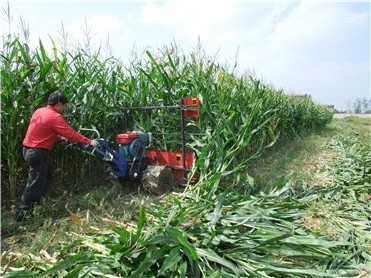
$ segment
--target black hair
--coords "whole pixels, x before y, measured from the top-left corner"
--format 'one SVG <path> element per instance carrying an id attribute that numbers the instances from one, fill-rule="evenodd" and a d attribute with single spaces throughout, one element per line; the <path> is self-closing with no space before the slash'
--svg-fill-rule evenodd
<path id="1" fill-rule="evenodd" d="M 57 90 L 50 94 L 50 95 L 48 99 L 48 104 L 53 106 L 57 104 L 58 103 L 64 104 L 68 103 L 68 99 L 67 98 L 61 91 Z"/>

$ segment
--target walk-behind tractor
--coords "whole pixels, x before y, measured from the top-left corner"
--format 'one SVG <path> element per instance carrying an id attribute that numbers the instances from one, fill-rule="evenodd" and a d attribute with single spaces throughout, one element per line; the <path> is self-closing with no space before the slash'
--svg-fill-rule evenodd
<path id="1" fill-rule="evenodd" d="M 193 153 L 186 150 L 186 143 L 185 118 L 196 118 L 200 117 L 200 99 L 191 97 L 193 98 L 183 98 L 180 105 L 168 106 L 124 107 L 125 132 L 116 135 L 116 144 L 109 143 L 109 140 L 100 138 L 99 132 L 94 129 L 79 129 L 82 131 L 93 131 L 97 134 L 99 146 L 95 148 L 89 145 L 83 146 L 83 150 L 107 163 L 110 167 L 110 174 L 114 177 L 121 183 L 126 184 L 141 183 L 145 189 L 160 195 L 170 190 L 177 183 L 186 183 L 188 174 L 193 165 L 195 159 Z M 138 110 L 163 110 L 161 109 L 174 110 L 180 110 L 180 127 L 181 143 L 182 147 L 180 151 L 167 151 L 150 149 L 152 134 L 148 132 L 132 131 L 127 131 L 127 120 L 131 111 Z M 111 145 L 117 145 L 116 149 L 112 148 Z"/>

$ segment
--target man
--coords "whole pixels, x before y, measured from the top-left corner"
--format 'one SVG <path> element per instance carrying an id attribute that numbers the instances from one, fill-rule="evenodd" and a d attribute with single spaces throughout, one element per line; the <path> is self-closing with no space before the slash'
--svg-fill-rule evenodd
<path id="1" fill-rule="evenodd" d="M 49 184 L 51 176 L 50 157 L 49 153 L 53 148 L 55 142 L 61 140 L 63 137 L 72 142 L 84 144 L 88 144 L 94 147 L 98 147 L 98 141 L 90 139 L 77 132 L 67 123 L 62 114 L 68 101 L 66 96 L 58 90 L 49 95 L 47 106 L 36 110 L 33 114 L 25 137 L 23 143 L 23 156 L 29 167 L 28 179 L 25 190 L 22 195 L 19 208 L 16 217 L 16 221 L 23 221 L 28 212 L 32 209 L 33 205 L 38 203 L 46 194 L 49 188 Z"/>

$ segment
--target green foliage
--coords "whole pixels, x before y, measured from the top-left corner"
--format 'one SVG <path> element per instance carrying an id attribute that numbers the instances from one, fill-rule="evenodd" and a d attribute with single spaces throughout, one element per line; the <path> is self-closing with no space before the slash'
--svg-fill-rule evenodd
<path id="1" fill-rule="evenodd" d="M 369 140 L 369 132 L 344 132 L 353 124 L 349 124 L 347 129 L 343 126 L 338 127 L 343 133 L 339 136 L 334 136 L 328 147 L 339 152 L 337 163 L 329 166 L 333 182 L 326 186 L 310 186 L 306 182 L 293 181 L 289 175 L 285 182 L 277 183 L 269 192 L 252 195 L 242 194 L 236 186 L 220 187 L 211 195 L 199 190 L 188 190 L 181 194 L 170 195 L 166 200 L 145 210 L 143 206 L 138 207 L 137 225 L 98 230 L 92 235 L 79 235 L 78 239 L 62 247 L 55 262 L 43 260 L 20 260 L 18 266 L 27 266 L 27 270 L 11 271 L 4 272 L 4 277 L 74 277 L 175 277 L 352 277 L 370 272 L 371 246 L 370 230 L 368 218 L 371 212 L 369 207 L 370 185 L 367 180 L 371 174 L 367 170 L 361 175 L 353 170 L 358 168 L 356 161 L 345 166 L 352 178 L 344 180 L 338 168 L 352 157 L 364 162 L 365 170 L 370 168 Z M 213 188 L 215 178 L 204 182 L 205 187 Z M 307 219 L 314 220 L 322 225 L 315 225 Z"/>
<path id="2" fill-rule="evenodd" d="M 258 80 L 244 76 L 240 77 L 228 72 L 207 57 L 202 51 L 188 55 L 182 54 L 175 45 L 165 48 L 155 55 L 147 51 L 146 58 L 133 60 L 129 67 L 125 68 L 120 61 L 113 57 L 103 60 L 98 53 L 90 54 L 80 49 L 76 53 L 58 52 L 55 45 L 53 54 L 48 54 L 40 40 L 38 49 L 30 51 L 27 45 L 16 39 L 12 42 L 8 42 L 1 57 L 3 65 L 1 77 L 2 89 L 2 162 L 7 161 L 4 171 L 9 181 L 9 190 L 15 198 L 19 178 L 17 174 L 22 165 L 21 152 L 21 143 L 31 114 L 37 107 L 44 106 L 49 92 L 57 88 L 62 89 L 70 100 L 66 118 L 75 128 L 95 126 L 103 137 L 114 139 L 115 135 L 123 131 L 125 106 L 177 105 L 183 97 L 199 95 L 202 99 L 202 116 L 200 120 L 188 122 L 188 136 L 192 136 L 188 147 L 195 151 L 198 157 L 196 166 L 202 174 L 201 180 L 208 179 L 211 174 L 222 172 L 221 178 L 231 175 L 239 177 L 247 160 L 257 155 L 264 149 L 274 144 L 280 134 L 290 137 L 324 125 L 330 121 L 332 116 L 331 112 L 307 99 L 294 98 L 263 84 Z M 156 134 L 154 144 L 158 149 L 176 150 L 180 148 L 180 136 L 174 138 L 174 133 L 179 133 L 179 115 L 173 111 L 135 112 L 130 115 L 131 127 Z M 85 164 L 79 154 L 72 154 L 71 160 L 66 163 L 79 174 L 86 173 L 81 167 Z M 65 150 L 61 148 L 56 151 L 58 169 L 61 165 Z"/>

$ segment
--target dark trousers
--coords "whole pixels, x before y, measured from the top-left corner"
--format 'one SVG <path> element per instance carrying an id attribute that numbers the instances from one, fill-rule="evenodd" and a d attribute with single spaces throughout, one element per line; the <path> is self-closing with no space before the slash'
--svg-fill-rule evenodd
<path id="1" fill-rule="evenodd" d="M 46 194 L 49 188 L 52 177 L 51 163 L 50 158 L 50 154 L 48 150 L 32 148 L 23 148 L 23 156 L 29 167 L 28 180 L 24 191 L 21 198 L 21 209 L 30 209 L 33 205 L 38 203 Z"/>

